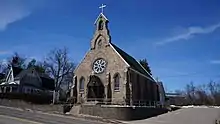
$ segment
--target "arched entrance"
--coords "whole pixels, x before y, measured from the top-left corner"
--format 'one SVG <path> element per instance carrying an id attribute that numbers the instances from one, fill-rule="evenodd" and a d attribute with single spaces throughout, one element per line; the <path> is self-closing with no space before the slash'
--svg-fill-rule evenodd
<path id="1" fill-rule="evenodd" d="M 87 101 L 103 101 L 104 97 L 104 86 L 99 78 L 100 77 L 94 76 L 96 75 L 91 75 L 89 81 L 88 85 L 87 86 L 88 93 L 87 94 Z"/>

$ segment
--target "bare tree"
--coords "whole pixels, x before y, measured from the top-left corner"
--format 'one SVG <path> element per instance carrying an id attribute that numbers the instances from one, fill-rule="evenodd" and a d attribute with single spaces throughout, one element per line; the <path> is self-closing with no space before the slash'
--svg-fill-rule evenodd
<path id="1" fill-rule="evenodd" d="M 186 98 L 185 100 L 186 92 L 183 90 L 176 90 L 174 91 L 177 96 L 173 99 L 174 104 L 179 105 L 185 105 L 187 102 Z"/>
<path id="2" fill-rule="evenodd" d="M 195 87 L 192 81 L 191 83 L 186 85 L 186 96 L 188 101 L 187 102 L 187 103 L 192 104 L 196 103 L 195 102 Z"/>
<path id="3" fill-rule="evenodd" d="M 71 88 L 69 87 L 73 85 L 73 79 L 74 75 L 73 71 L 75 70 L 73 70 L 69 72 L 64 78 L 62 85 L 65 85 L 66 86 L 66 90 L 69 90 Z"/>
<path id="4" fill-rule="evenodd" d="M 64 82 L 66 76 L 73 70 L 75 66 L 74 66 L 73 62 L 70 61 L 66 47 L 62 49 L 55 49 L 50 52 L 46 58 L 45 62 L 44 62 L 46 70 L 47 73 L 50 74 L 51 77 L 54 78 L 55 82 L 55 91 L 54 96 L 53 103 L 57 102 L 57 94 L 60 89 L 61 84 Z"/>
<path id="5" fill-rule="evenodd" d="M 208 88 L 211 95 L 213 101 L 212 101 L 214 105 L 220 105 L 220 83 L 215 83 L 217 82 L 210 81 L 208 84 Z"/>
<path id="6" fill-rule="evenodd" d="M 200 85 L 195 86 L 192 81 L 190 84 L 187 84 L 185 90 L 181 93 L 184 94 L 185 94 L 185 104 L 192 105 L 220 105 L 220 83 L 217 83 L 213 81 L 210 81 L 210 82 L 206 84 Z M 177 102 L 178 101 L 177 103 L 181 102 L 178 98 Z M 176 91 L 176 93 L 179 93 L 179 91 Z"/>
<path id="7" fill-rule="evenodd" d="M 200 85 L 196 87 L 195 92 L 195 97 L 196 95 L 195 100 L 195 104 L 200 105 L 210 105 L 211 103 L 210 97 L 207 92 L 206 87 L 206 85 Z"/>
<path id="8" fill-rule="evenodd" d="M 5 62 L 1 61 L 0 64 L 0 73 L 5 74 L 6 74 L 7 70 L 7 64 Z"/>

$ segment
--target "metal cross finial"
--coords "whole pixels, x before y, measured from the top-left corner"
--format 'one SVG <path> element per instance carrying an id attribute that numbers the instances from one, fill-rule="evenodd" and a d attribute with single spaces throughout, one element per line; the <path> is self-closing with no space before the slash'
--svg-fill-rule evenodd
<path id="1" fill-rule="evenodd" d="M 105 12 L 104 11 L 104 8 L 107 6 L 103 4 L 99 7 L 101 9 L 101 13 Z"/>

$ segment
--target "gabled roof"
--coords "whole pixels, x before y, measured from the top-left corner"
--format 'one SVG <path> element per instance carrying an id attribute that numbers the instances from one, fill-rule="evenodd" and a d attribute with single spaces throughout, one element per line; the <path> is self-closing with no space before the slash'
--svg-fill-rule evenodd
<path id="1" fill-rule="evenodd" d="M 23 69 L 22 69 L 18 67 L 12 66 L 8 72 L 7 77 L 6 75 L 5 81 L 8 82 L 9 80 L 14 81 L 15 77 L 21 73 Z"/>
<path id="2" fill-rule="evenodd" d="M 29 73 L 32 73 L 32 71 L 35 71 L 36 73 L 39 77 L 39 78 L 42 82 L 42 86 L 44 89 L 53 90 L 54 90 L 55 85 L 54 84 L 54 79 L 53 79 L 46 74 L 37 72 L 34 67 L 33 67 L 26 69 L 20 72 L 15 78 L 18 79 L 22 78 L 24 76 Z M 27 85 L 34 86 L 36 85 L 28 84 L 24 84 Z"/>
<path id="3" fill-rule="evenodd" d="M 138 61 L 128 54 L 118 47 L 112 43 L 111 44 L 114 48 L 120 55 L 130 66 L 131 68 L 148 77 L 154 81 L 155 81 L 151 75 L 144 69 Z"/>
<path id="4" fill-rule="evenodd" d="M 31 71 L 30 69 L 27 69 L 20 71 L 21 72 L 15 75 L 14 68 L 13 70 L 14 74 L 14 78 L 18 79 L 23 77 L 25 75 Z"/>
<path id="5" fill-rule="evenodd" d="M 108 20 L 106 16 L 102 13 L 101 12 L 95 21 L 94 24 L 96 24 L 98 20 L 101 16 L 106 20 Z"/>
<path id="6" fill-rule="evenodd" d="M 20 78 L 27 74 L 28 73 L 32 73 L 30 72 L 35 71 L 41 79 L 41 77 L 51 79 L 53 78 L 50 78 L 47 74 L 43 73 L 40 73 L 36 71 L 34 67 L 30 67 L 32 68 L 25 69 L 21 71 L 19 71 L 21 72 L 14 77 L 16 78 Z M 13 69 L 13 71 L 14 71 L 14 70 Z"/>

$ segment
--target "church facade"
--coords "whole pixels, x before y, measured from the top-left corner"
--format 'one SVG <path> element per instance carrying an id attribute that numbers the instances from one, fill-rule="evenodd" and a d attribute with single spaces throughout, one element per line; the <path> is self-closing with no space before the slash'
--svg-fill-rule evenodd
<path id="1" fill-rule="evenodd" d="M 108 26 L 109 21 L 102 12 L 98 17 L 95 22 L 96 29 L 90 45 L 90 50 L 86 54 L 81 62 L 76 68 L 74 72 L 74 83 L 75 85 L 71 93 L 73 97 L 73 93 L 75 89 L 78 104 L 79 103 L 86 103 L 92 101 L 98 101 L 104 103 L 130 105 L 142 104 L 143 105 L 151 105 L 160 102 L 158 85 L 154 78 L 148 73 L 138 61 L 111 42 L 111 38 Z"/>

